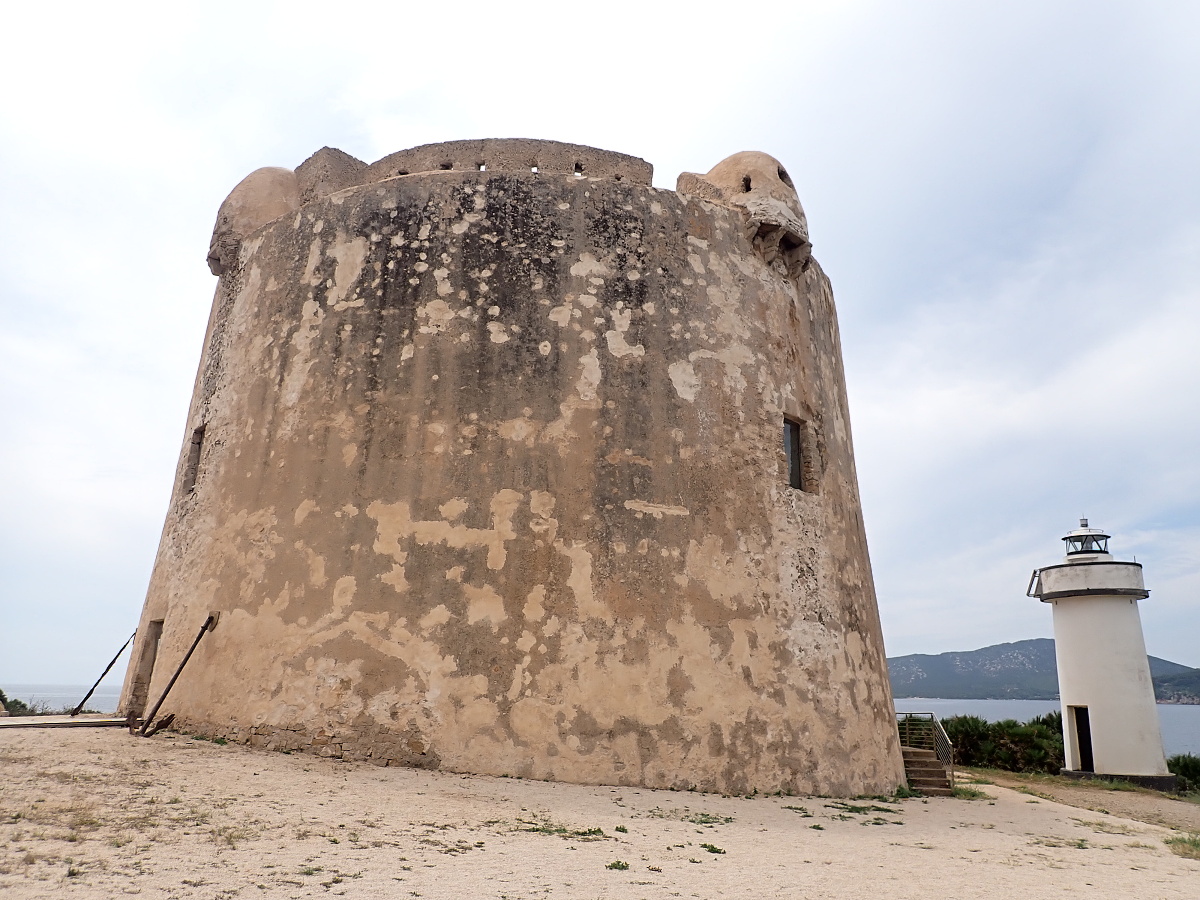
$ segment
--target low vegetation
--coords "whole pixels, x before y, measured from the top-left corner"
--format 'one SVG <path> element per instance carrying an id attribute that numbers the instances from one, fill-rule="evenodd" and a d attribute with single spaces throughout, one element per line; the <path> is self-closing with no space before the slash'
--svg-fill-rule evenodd
<path id="1" fill-rule="evenodd" d="M 1064 764 L 1061 712 L 1055 711 L 1023 723 L 1010 719 L 991 723 L 978 716 L 961 715 L 945 718 L 942 723 L 955 749 L 955 763 L 964 767 L 995 769 L 1012 772 L 1057 775 Z M 1167 758 L 1168 770 L 1179 778 L 1178 790 L 1183 793 L 1200 794 L 1200 756 L 1184 753 Z M 1134 785 L 1118 784 L 1115 789 L 1134 789 Z"/>
<path id="2" fill-rule="evenodd" d="M 991 723 L 978 716 L 966 715 L 953 716 L 943 720 L 943 725 L 955 749 L 955 762 L 960 765 L 975 767 L 992 768 L 1016 772 L 1039 772 L 1055 774 L 1063 767 L 1064 756 L 1061 713 L 1056 711 L 1022 723 L 1011 719 Z"/>
<path id="3" fill-rule="evenodd" d="M 1184 834 L 1168 838 L 1165 842 L 1172 852 L 1182 857 L 1200 860 L 1200 833 Z"/>
<path id="4" fill-rule="evenodd" d="M 12 717 L 68 715 L 74 711 L 73 705 L 60 708 L 54 708 L 41 701 L 28 702 L 15 698 L 8 698 L 2 689 L 0 692 L 0 702 Z M 98 714 L 97 710 L 86 708 L 80 712 L 88 714 Z"/>
<path id="5" fill-rule="evenodd" d="M 1185 753 L 1172 756 L 1167 759 L 1168 770 L 1179 778 L 1178 788 L 1181 792 L 1190 793 L 1200 793 L 1200 756 L 1189 753 Z"/>

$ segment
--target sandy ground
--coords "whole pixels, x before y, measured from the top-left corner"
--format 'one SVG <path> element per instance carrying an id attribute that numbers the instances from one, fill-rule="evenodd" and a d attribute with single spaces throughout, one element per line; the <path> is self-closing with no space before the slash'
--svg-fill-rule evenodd
<path id="1" fill-rule="evenodd" d="M 623 898 L 714 897 L 793 898 L 1200 898 L 1200 862 L 1173 855 L 1163 843 L 1174 832 L 1163 826 L 1074 807 L 989 784 L 985 800 L 838 801 L 819 798 L 729 798 L 712 795 L 547 783 L 391 769 L 227 746 L 166 734 L 140 740 L 119 729 L 0 730 L 0 896 L 5 898 L 78 897 L 230 897 Z"/>
<path id="2" fill-rule="evenodd" d="M 1146 790 L 1129 791 L 1108 789 L 1094 785 L 1084 785 L 1058 778 L 1048 779 L 1037 776 L 1024 776 L 990 771 L 981 776 L 999 785 L 1016 788 L 1037 796 L 1084 809 L 1103 812 L 1145 823 L 1155 824 L 1190 833 L 1200 833 L 1200 803 L 1172 801 L 1160 793 Z"/>

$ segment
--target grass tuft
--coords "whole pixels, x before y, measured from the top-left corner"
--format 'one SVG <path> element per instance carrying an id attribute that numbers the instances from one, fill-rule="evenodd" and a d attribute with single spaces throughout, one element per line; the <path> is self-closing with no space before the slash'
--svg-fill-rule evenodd
<path id="1" fill-rule="evenodd" d="M 1187 833 L 1168 838 L 1165 842 L 1172 852 L 1181 857 L 1200 860 L 1200 833 Z"/>
<path id="2" fill-rule="evenodd" d="M 952 790 L 952 796 L 958 799 L 973 800 L 993 799 L 990 795 L 980 790 L 971 787 L 961 786 L 955 786 Z"/>

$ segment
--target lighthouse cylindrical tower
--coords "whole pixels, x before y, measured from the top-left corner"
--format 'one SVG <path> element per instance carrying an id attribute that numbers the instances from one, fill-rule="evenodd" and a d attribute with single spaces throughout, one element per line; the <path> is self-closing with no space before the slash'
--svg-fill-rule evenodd
<path id="1" fill-rule="evenodd" d="M 1052 605 L 1058 677 L 1063 717 L 1065 764 L 1063 775 L 1083 777 L 1117 777 L 1160 789 L 1173 789 L 1176 778 L 1167 773 L 1152 683 L 1137 603 L 1148 596 L 1140 563 L 1116 561 L 1108 551 L 1109 536 L 1080 519 L 1080 528 L 1063 537 L 1067 552 L 1063 563 L 1034 570 L 1027 594 Z"/>

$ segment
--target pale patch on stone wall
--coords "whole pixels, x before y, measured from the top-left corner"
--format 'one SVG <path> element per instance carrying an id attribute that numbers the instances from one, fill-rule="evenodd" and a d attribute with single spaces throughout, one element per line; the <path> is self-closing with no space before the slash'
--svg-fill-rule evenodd
<path id="1" fill-rule="evenodd" d="M 534 587 L 527 596 L 523 610 L 524 618 L 534 621 L 540 621 L 545 615 L 544 602 L 546 598 L 546 591 L 545 586 L 539 584 Z"/>
<path id="2" fill-rule="evenodd" d="M 326 297 L 326 303 L 339 311 L 354 305 L 360 305 L 364 302 L 361 298 L 347 303 L 347 298 L 360 276 L 365 262 L 369 244 L 365 238 L 361 237 L 350 239 L 343 233 L 339 232 L 335 241 L 326 252 L 337 261 L 332 285 Z"/>
<path id="3" fill-rule="evenodd" d="M 375 552 L 391 555 L 400 564 L 405 551 L 401 548 L 401 540 L 411 538 L 418 544 L 443 544 L 452 548 L 470 548 L 475 547 L 487 549 L 487 567 L 494 570 L 503 569 L 506 557 L 505 542 L 516 537 L 511 521 L 513 513 L 524 495 L 511 490 L 503 490 L 493 496 L 490 506 L 493 517 L 493 529 L 481 529 L 434 520 L 423 521 L 413 520 L 408 502 L 390 504 L 374 501 L 367 508 L 367 514 L 378 522 L 378 536 L 374 544 Z"/>
<path id="4" fill-rule="evenodd" d="M 305 518 L 314 511 L 319 511 L 319 507 L 310 499 L 304 499 L 297 507 L 294 514 L 293 521 L 294 525 L 298 526 L 302 524 Z"/>
<path id="5" fill-rule="evenodd" d="M 590 252 L 583 252 L 576 263 L 570 267 L 570 275 L 577 277 L 606 277 L 612 274 L 611 270 L 601 262 Z"/>
<path id="6" fill-rule="evenodd" d="M 620 358 L 628 355 L 639 356 L 644 355 L 644 348 L 641 344 L 629 345 L 623 335 L 628 331 L 632 314 L 631 308 L 623 310 L 614 310 L 612 314 L 613 328 L 605 333 L 608 349 L 615 357 Z"/>
<path id="7" fill-rule="evenodd" d="M 648 514 L 660 520 L 663 516 L 686 516 L 691 513 L 687 508 L 675 505 L 656 504 L 640 500 L 627 500 L 623 502 L 625 508 L 639 513 Z"/>
<path id="8" fill-rule="evenodd" d="M 710 595 L 732 609 L 739 609 L 745 602 L 754 600 L 758 591 L 759 577 L 749 559 L 739 550 L 733 555 L 725 553 L 721 541 L 714 536 L 708 536 L 701 542 L 689 541 L 684 572 L 687 577 L 702 584 Z"/>
<path id="9" fill-rule="evenodd" d="M 421 334 L 435 334 L 443 332 L 455 320 L 455 310 L 444 300 L 440 298 L 434 300 L 418 309 L 418 315 L 428 322 L 420 327 Z"/>
<path id="10" fill-rule="evenodd" d="M 493 634 L 497 632 L 500 624 L 507 618 L 502 597 L 489 585 L 484 585 L 479 587 L 463 584 L 463 590 L 469 601 L 467 620 L 468 624 L 474 624 L 483 620 L 489 620 Z"/>
<path id="11" fill-rule="evenodd" d="M 569 449 L 568 441 L 572 438 L 571 425 L 576 412 L 587 409 L 597 409 L 600 405 L 596 392 L 602 377 L 597 350 L 594 348 L 579 358 L 579 376 L 575 384 L 575 395 L 568 398 L 559 404 L 560 414 L 558 419 L 548 425 L 544 430 L 546 438 L 558 444 L 561 453 L 566 453 Z"/>
<path id="12" fill-rule="evenodd" d="M 453 521 L 461 516 L 469 507 L 469 502 L 464 498 L 459 498 L 455 497 L 442 504 L 438 507 L 439 514 L 448 521 Z"/>
<path id="13" fill-rule="evenodd" d="M 671 363 L 668 368 L 668 373 L 673 386 L 679 397 L 690 403 L 694 401 L 701 385 L 690 360 Z"/>
<path id="14" fill-rule="evenodd" d="M 581 618 L 607 618 L 610 613 L 604 604 L 597 602 L 593 588 L 592 573 L 592 556 L 583 542 L 573 541 L 569 544 L 558 540 L 555 544 L 555 549 L 570 560 L 571 570 L 566 582 L 567 587 L 573 592 Z"/>
<path id="15" fill-rule="evenodd" d="M 313 347 L 319 333 L 321 324 L 326 315 L 315 300 L 308 300 L 303 304 L 300 323 L 293 334 L 290 342 L 293 353 L 291 365 L 285 376 L 280 398 L 281 405 L 285 407 L 296 407 L 307 384 L 309 370 L 313 364 Z"/>

